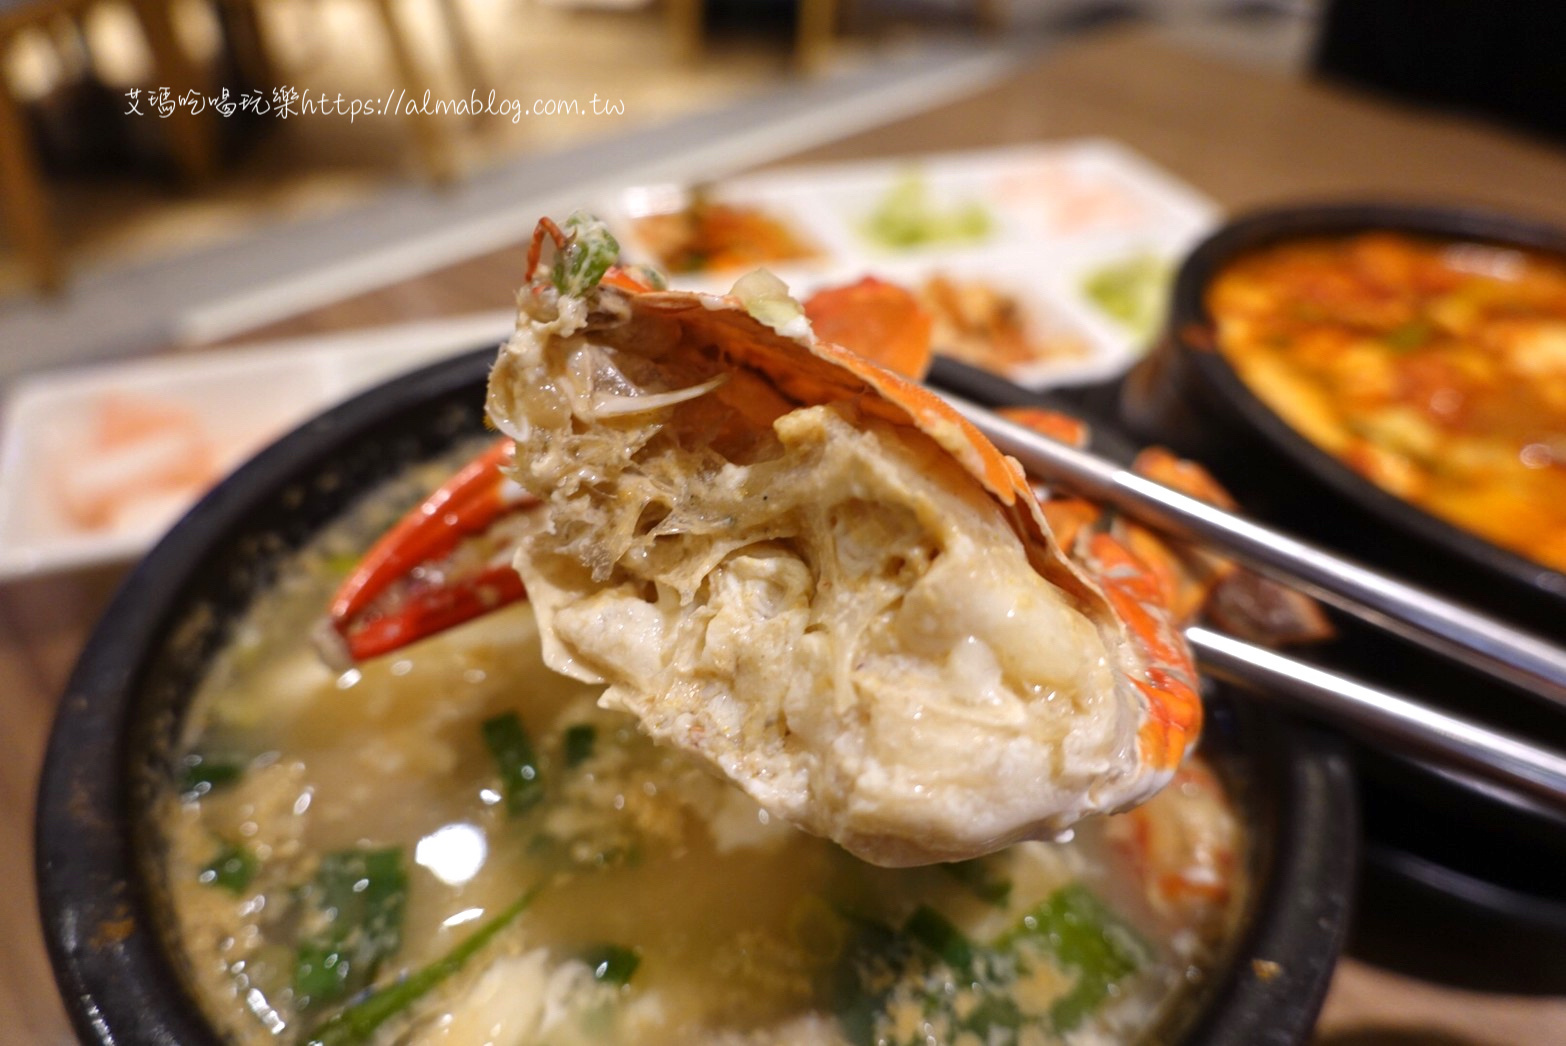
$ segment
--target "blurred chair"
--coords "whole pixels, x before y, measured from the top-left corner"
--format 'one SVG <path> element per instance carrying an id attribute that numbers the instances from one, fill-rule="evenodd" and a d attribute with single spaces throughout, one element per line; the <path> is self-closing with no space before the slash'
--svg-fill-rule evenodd
<path id="1" fill-rule="evenodd" d="M 1566 141 L 1566 4 L 1558 0 L 1329 0 L 1318 39 L 1314 65 L 1322 75 L 1393 94 L 1412 101 L 1476 112 Z"/>
<path id="2" fill-rule="evenodd" d="M 25 257 L 36 287 L 45 293 L 57 291 L 64 280 L 59 248 L 48 215 L 48 199 L 43 187 L 39 167 L 17 98 L 3 63 L 16 33 L 32 24 L 28 5 L 10 0 L 0 0 L 0 202 L 3 206 L 6 229 L 15 246 Z"/>
<path id="3" fill-rule="evenodd" d="M 211 0 L 216 6 L 228 52 L 249 82 L 270 87 L 281 84 L 267 41 L 260 10 L 267 0 Z M 370 0 L 374 17 L 382 29 L 391 60 L 391 79 L 415 97 L 433 83 L 416 56 L 416 50 L 397 8 L 398 0 Z M 462 0 L 433 0 L 461 89 L 481 88 L 492 83 L 460 6 Z M 433 183 L 448 183 L 458 173 L 452 161 L 451 142 L 436 121 L 425 117 L 403 117 L 410 122 L 419 164 Z"/>
<path id="4" fill-rule="evenodd" d="M 0 63 L 0 199 L 8 231 L 30 267 L 36 288 L 50 294 L 64 285 L 64 265 L 50 219 L 49 204 L 37 156 L 12 83 Z M 207 88 L 197 64 L 189 58 L 178 43 L 167 0 L 130 0 L 137 24 L 153 60 L 158 81 L 177 97 L 195 89 L 199 94 Z M 183 181 L 194 188 L 207 182 L 216 169 L 214 126 L 182 107 L 162 121 L 170 151 Z M 61 19 L 79 25 L 84 11 L 96 0 L 0 0 L 0 62 L 8 55 L 18 34 L 33 27 L 47 31 Z"/>
<path id="5" fill-rule="evenodd" d="M 707 18 L 714 9 L 739 8 L 747 17 L 772 21 L 792 19 L 794 63 L 805 72 L 823 68 L 843 19 L 870 11 L 879 16 L 907 19 L 939 17 L 949 19 L 955 14 L 968 16 L 984 30 L 994 30 L 1003 23 L 1008 0 L 954 0 L 944 3 L 939 0 L 726 0 L 665 0 L 670 32 L 679 54 L 694 59 L 701 50 Z"/>
<path id="6" fill-rule="evenodd" d="M 27 263 L 34 286 L 42 293 L 56 293 L 65 283 L 65 264 L 54 226 L 38 148 L 4 63 L 19 33 L 37 29 L 50 40 L 58 23 L 70 24 L 72 40 L 86 41 L 79 28 L 86 11 L 100 0 L 0 0 L 0 209 L 6 233 Z M 175 26 L 172 0 L 127 0 L 152 61 L 155 86 L 169 88 L 172 97 L 212 95 L 212 74 L 182 48 Z M 220 125 L 212 115 L 181 106 L 166 117 L 149 113 L 144 119 L 157 124 L 182 185 L 193 190 L 204 186 L 217 174 Z M 264 90 L 279 85 L 257 6 L 266 0 L 212 0 L 222 30 L 225 53 L 245 81 Z M 414 96 L 431 83 L 418 64 L 413 47 L 392 0 L 370 0 L 383 29 L 396 80 Z M 449 182 L 456 174 L 450 142 L 440 119 L 429 116 L 405 116 L 422 169 L 434 183 Z M 478 88 L 489 82 L 456 0 L 435 0 L 450 52 L 464 86 Z"/>
<path id="7" fill-rule="evenodd" d="M 466 88 L 477 89 L 493 82 L 488 78 L 460 8 L 460 0 L 435 0 L 454 63 L 459 73 L 459 83 Z M 372 0 L 387 36 L 396 75 L 412 94 L 418 93 L 420 86 L 432 83 L 420 66 L 396 10 L 396 0 Z M 422 165 L 428 177 L 437 184 L 451 181 L 457 173 L 453 163 L 449 137 L 436 119 L 426 115 L 403 118 L 411 119 Z"/>

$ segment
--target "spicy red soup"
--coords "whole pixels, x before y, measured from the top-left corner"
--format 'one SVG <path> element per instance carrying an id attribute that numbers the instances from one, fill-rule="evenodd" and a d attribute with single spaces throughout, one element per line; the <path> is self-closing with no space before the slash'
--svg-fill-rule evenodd
<path id="1" fill-rule="evenodd" d="M 1307 438 L 1383 488 L 1463 528 L 1548 566 L 1566 570 L 1566 258 L 1519 249 L 1377 232 L 1346 237 L 1301 239 L 1266 247 L 1239 258 L 1216 278 L 1206 296 L 1222 352 L 1258 396 Z"/>

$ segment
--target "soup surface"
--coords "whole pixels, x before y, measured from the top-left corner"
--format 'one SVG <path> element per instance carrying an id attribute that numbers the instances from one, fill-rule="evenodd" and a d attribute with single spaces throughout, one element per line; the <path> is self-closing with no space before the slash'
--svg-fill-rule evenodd
<path id="1" fill-rule="evenodd" d="M 1242 256 L 1219 275 L 1208 291 L 1207 308 L 1216 322 L 1220 349 L 1259 397 L 1307 438 L 1383 488 L 1457 525 L 1548 566 L 1566 570 L 1566 259 L 1527 251 L 1382 233 L 1286 242 Z"/>
<path id="2" fill-rule="evenodd" d="M 767 816 L 741 792 L 640 735 L 630 717 L 595 707 L 595 690 L 545 669 L 530 612 L 524 603 L 341 675 L 318 660 L 309 638 L 331 591 L 363 546 L 441 476 L 432 467 L 371 498 L 300 554 L 242 622 L 195 698 L 176 784 L 161 809 L 177 932 L 197 991 L 215 1023 L 234 1041 L 358 1043 L 1100 1043 L 1132 1041 L 1170 1016 L 1206 973 L 1240 905 L 1243 839 L 1218 779 L 1199 762 L 1186 767 L 1164 793 L 1137 811 L 1083 825 L 1067 840 L 1025 843 L 979 861 L 894 871 L 871 866 Z"/>

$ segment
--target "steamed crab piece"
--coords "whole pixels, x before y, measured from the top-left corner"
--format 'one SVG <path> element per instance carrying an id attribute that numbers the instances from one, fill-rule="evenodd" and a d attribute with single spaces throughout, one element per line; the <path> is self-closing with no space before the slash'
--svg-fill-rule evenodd
<path id="1" fill-rule="evenodd" d="M 502 471 L 516 447 L 504 436 L 485 449 L 383 535 L 344 580 L 330 605 L 328 627 L 319 637 L 321 652 L 330 663 L 344 665 L 382 656 L 527 597 L 510 555 L 474 555 L 474 548 L 510 549 L 505 529 L 509 516 L 537 508 L 538 500 L 521 492 Z M 868 278 L 853 284 L 823 288 L 805 302 L 804 309 L 814 322 L 830 327 L 833 339 L 868 359 L 911 378 L 921 378 L 931 362 L 930 321 L 915 297 L 903 288 Z M 779 280 L 759 272 L 741 282 L 758 301 L 774 300 L 787 313 L 797 309 Z M 655 289 L 647 274 L 610 265 L 599 283 L 635 293 Z M 530 252 L 529 275 L 538 270 L 545 238 L 553 238 L 568 259 L 571 239 L 547 218 L 539 227 Z"/>
<path id="2" fill-rule="evenodd" d="M 739 298 L 601 287 L 580 295 L 537 280 L 521 295 L 518 331 L 502 349 L 490 381 L 491 420 L 518 444 L 511 476 L 543 503 L 521 519 L 516 565 L 538 614 L 547 662 L 560 673 L 607 685 L 601 702 L 633 713 L 652 737 L 690 752 L 743 788 L 767 810 L 878 864 L 902 865 L 968 858 L 1145 800 L 1167 781 L 1198 733 L 1201 709 L 1183 640 L 1157 609 L 1157 584 L 1108 536 L 1088 548 L 1103 585 L 1062 553 L 1021 470 L 931 392 L 812 335 L 808 322 L 768 293 Z"/>

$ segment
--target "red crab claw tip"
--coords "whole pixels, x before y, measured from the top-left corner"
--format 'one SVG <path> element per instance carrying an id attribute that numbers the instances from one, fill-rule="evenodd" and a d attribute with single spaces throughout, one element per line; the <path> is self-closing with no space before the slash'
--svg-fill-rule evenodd
<path id="1" fill-rule="evenodd" d="M 509 566 L 489 567 L 477 576 L 413 593 L 402 606 L 367 623 L 359 620 L 381 595 L 419 566 L 450 553 L 463 538 L 484 533 L 501 517 L 535 504 L 536 500 L 508 489 L 502 468 L 515 451 L 510 438 L 496 441 L 394 525 L 375 544 L 338 589 L 329 607 L 331 627 L 344 638 L 355 660 L 384 653 L 523 596 L 521 581 Z M 394 634 L 403 637 L 397 643 L 390 640 Z M 496 580 L 508 574 L 511 580 Z"/>
<path id="2" fill-rule="evenodd" d="M 392 652 L 425 638 L 525 598 L 526 594 L 521 577 L 508 564 L 488 567 L 477 575 L 450 584 L 413 593 L 396 613 L 376 618 L 343 635 L 348 654 L 354 662 L 366 661 Z"/>

